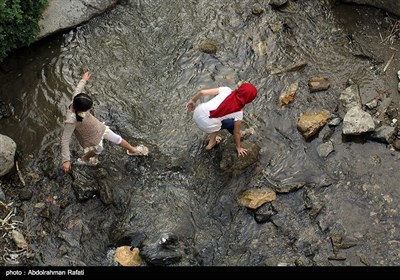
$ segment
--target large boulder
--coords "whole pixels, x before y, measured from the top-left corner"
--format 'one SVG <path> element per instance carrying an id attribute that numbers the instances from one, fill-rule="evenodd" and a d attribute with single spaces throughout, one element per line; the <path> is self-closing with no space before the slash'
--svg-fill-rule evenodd
<path id="1" fill-rule="evenodd" d="M 2 176 L 6 174 L 13 168 L 14 164 L 14 158 L 16 150 L 16 143 L 9 137 L 5 135 L 0 134 L 0 176 Z"/>
<path id="2" fill-rule="evenodd" d="M 37 40 L 47 36 L 73 28 L 89 20 L 94 17 L 99 15 L 112 8 L 120 1 L 118 0 L 48 0 L 48 6 L 44 12 L 41 21 L 39 22 L 40 30 Z"/>
<path id="3" fill-rule="evenodd" d="M 241 141 L 241 146 L 247 150 L 247 155 L 239 157 L 235 146 L 233 142 L 233 136 L 231 138 L 227 145 L 223 147 L 222 158 L 220 163 L 220 167 L 222 171 L 229 173 L 236 174 L 242 173 L 247 167 L 259 161 L 259 157 L 260 147 L 253 143 L 246 141 Z"/>
<path id="4" fill-rule="evenodd" d="M 348 3 L 358 4 L 363 5 L 367 5 L 382 9 L 395 15 L 400 16 L 400 1 L 388 0 L 341 0 L 341 2 Z"/>

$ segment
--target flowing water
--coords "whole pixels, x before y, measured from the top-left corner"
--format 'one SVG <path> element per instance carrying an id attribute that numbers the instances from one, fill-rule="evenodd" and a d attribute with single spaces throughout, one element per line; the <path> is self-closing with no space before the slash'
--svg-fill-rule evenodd
<path id="1" fill-rule="evenodd" d="M 39 217 L 27 222 L 29 231 L 37 233 L 44 228 L 49 233 L 32 244 L 41 255 L 34 260 L 36 264 L 53 265 L 65 264 L 108 265 L 114 264 L 108 257 L 115 239 L 127 232 L 144 232 L 150 240 L 156 240 L 163 232 L 171 232 L 179 236 L 184 250 L 183 265 L 270 265 L 293 263 L 311 246 L 315 264 L 325 264 L 319 258 L 328 245 L 326 230 L 333 232 L 337 223 L 348 236 L 369 236 L 368 227 L 373 224 L 365 205 L 358 205 L 348 195 L 348 181 L 358 186 L 364 184 L 380 184 L 383 192 L 393 194 L 393 200 L 398 201 L 400 192 L 392 190 L 399 178 L 391 174 L 397 157 L 383 144 L 367 141 L 345 141 L 338 128 L 331 136 L 336 151 L 327 160 L 321 159 L 316 152 L 316 146 L 323 142 L 322 135 L 306 142 L 296 127 L 299 115 L 324 109 L 335 112 L 339 95 L 349 78 L 360 84 L 364 104 L 380 94 L 397 94 L 396 66 L 400 65 L 397 55 L 383 74 L 383 66 L 400 47 L 381 40 L 389 33 L 378 25 L 384 17 L 383 13 L 371 8 L 344 6 L 331 7 L 328 1 L 290 1 L 290 5 L 276 11 L 265 1 L 125 0 L 113 10 L 69 32 L 44 39 L 29 47 L 15 51 L 0 66 L 0 100 L 12 107 L 12 117 L 0 119 L 0 132 L 14 139 L 21 157 L 22 169 L 49 147 L 59 148 L 64 113 L 71 99 L 71 93 L 85 70 L 93 73 L 85 91 L 94 98 L 94 114 L 132 144 L 143 143 L 153 152 L 148 160 L 132 160 L 124 156 L 123 150 L 106 143 L 105 154 L 112 154 L 113 161 L 104 163 L 114 172 L 116 205 L 106 207 L 96 198 L 84 203 L 74 203 L 56 212 L 46 229 Z M 256 133 L 248 140 L 262 147 L 258 164 L 270 180 L 282 184 L 322 186 L 327 179 L 334 187 L 303 190 L 278 196 L 278 217 L 273 223 L 257 224 L 249 211 L 235 203 L 237 195 L 253 184 L 254 168 L 236 177 L 218 171 L 218 151 L 205 153 L 206 136 L 194 124 L 191 113 L 185 112 L 185 104 L 198 89 L 205 87 L 229 86 L 233 88 L 242 80 L 250 81 L 260 90 L 257 99 L 245 108 L 245 126 L 255 127 Z M 69 240 L 68 259 L 59 255 L 61 240 L 68 240 L 65 231 L 55 231 L 57 222 L 63 230 L 72 219 L 84 223 L 79 246 Z M 311 221 L 303 210 L 306 195 L 324 203 L 328 219 L 317 222 Z M 288 108 L 280 108 L 278 98 L 287 86 L 300 80 L 300 88 L 294 103 Z M 328 77 L 332 87 L 326 91 L 310 94 L 307 87 L 308 78 L 319 75 Z M 349 40 L 356 41 L 368 50 L 373 50 L 378 61 L 357 57 L 350 53 Z M 302 70 L 273 75 L 271 70 L 306 60 L 307 66 Z M 218 49 L 215 55 L 200 52 L 199 47 L 205 41 L 215 42 Z M 57 196 L 57 187 L 46 184 L 46 191 Z M 347 264 L 360 265 L 360 261 L 348 256 Z M 253 12 L 257 2 L 264 11 L 259 15 Z M 39 188 L 33 193 L 39 198 L 44 191 Z M 26 206 L 26 212 L 34 215 L 34 209 Z M 385 258 L 376 253 L 376 263 Z M 378 155 L 382 164 L 372 161 Z M 386 258 L 385 264 L 397 263 Z M 54 162 L 60 164 L 57 153 Z M 368 21 L 372 16 L 376 18 L 375 22 Z"/>

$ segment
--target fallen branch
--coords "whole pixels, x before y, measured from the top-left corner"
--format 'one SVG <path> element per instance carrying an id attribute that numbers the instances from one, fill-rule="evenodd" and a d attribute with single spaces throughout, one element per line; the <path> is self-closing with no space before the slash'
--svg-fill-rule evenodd
<path id="1" fill-rule="evenodd" d="M 19 168 L 18 161 L 16 161 L 16 167 L 19 179 L 20 179 L 22 185 L 25 187 L 25 185 L 26 185 L 23 177 L 21 172 Z"/>
<path id="2" fill-rule="evenodd" d="M 11 206 L 12 206 L 13 202 L 6 204 L 4 202 L 0 201 L 0 206 L 4 206 L 6 209 Z"/>
<path id="3" fill-rule="evenodd" d="M 4 219 L 0 219 L 1 221 L 1 225 L 3 226 L 7 223 L 8 225 L 8 222 L 13 215 L 14 217 L 13 210 L 12 208 L 10 211 Z"/>
<path id="4" fill-rule="evenodd" d="M 392 23 L 391 29 L 388 36 L 387 37 L 383 39 L 381 33 L 379 33 L 380 37 L 381 37 L 381 41 L 380 44 L 382 44 L 386 42 L 388 39 L 389 41 L 393 39 L 393 35 L 394 37 L 398 31 L 399 33 L 399 21 L 395 21 L 395 23 Z M 391 44 L 394 42 L 390 42 Z"/>
<path id="5" fill-rule="evenodd" d="M 383 70 L 383 72 L 385 72 L 387 68 L 390 64 L 392 61 L 394 57 L 395 53 L 393 53 L 391 57 L 385 66 Z"/>

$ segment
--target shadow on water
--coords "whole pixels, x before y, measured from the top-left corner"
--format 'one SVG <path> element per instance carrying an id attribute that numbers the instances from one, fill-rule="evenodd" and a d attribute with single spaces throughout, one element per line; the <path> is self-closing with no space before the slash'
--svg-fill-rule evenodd
<path id="1" fill-rule="evenodd" d="M 361 137 L 354 138 L 342 137 L 340 126 L 333 130 L 330 140 L 334 143 L 334 152 L 326 158 L 320 158 L 316 149 L 324 140 L 325 129 L 307 142 L 296 127 L 299 115 L 324 109 L 335 113 L 339 96 L 349 78 L 359 83 L 364 104 L 383 92 L 388 95 L 397 88 L 397 80 L 393 77 L 400 65 L 396 55 L 385 76 L 376 58 L 386 61 L 391 57 L 385 44 L 371 46 L 371 42 L 379 38 L 377 22 L 386 16 L 374 9 L 341 5 L 332 7 L 321 1 L 293 1 L 281 9 L 272 9 L 270 5 L 261 5 L 262 14 L 255 13 L 256 1 L 125 1 L 110 12 L 66 33 L 45 39 L 27 48 L 17 50 L 0 65 L 0 99 L 12 108 L 12 117 L 0 119 L 0 133 L 8 135 L 15 140 L 22 155 L 22 170 L 32 177 L 28 181 L 34 186 L 32 204 L 48 201 L 50 196 L 55 202 L 46 205 L 48 215 L 26 201 L 21 204 L 25 215 L 31 217 L 26 223 L 36 255 L 32 262 L 41 265 L 117 265 L 113 259 L 114 245 L 129 233 L 140 232 L 146 236 L 145 247 L 152 248 L 163 234 L 177 234 L 179 241 L 172 250 L 178 254 L 181 265 L 359 265 L 366 262 L 362 257 L 369 254 L 371 264 L 396 265 L 395 257 L 378 248 L 382 239 L 386 241 L 393 237 L 395 226 L 392 222 L 399 219 L 393 205 L 400 200 L 399 191 L 392 191 L 399 178 L 391 172 L 399 157 L 382 144 L 368 141 Z M 248 80 L 259 88 L 259 96 L 245 111 L 245 125 L 256 128 L 256 133 L 248 140 L 261 147 L 259 163 L 239 175 L 229 175 L 219 169 L 222 146 L 210 152 L 203 151 L 207 136 L 197 129 L 190 114 L 185 112 L 185 103 L 199 88 L 225 85 L 234 88 L 240 80 Z M 93 71 L 85 91 L 94 98 L 94 114 L 133 144 L 142 143 L 150 147 L 151 155 L 144 159 L 126 157 L 123 150 L 106 142 L 99 168 L 79 171 L 101 187 L 91 198 L 77 202 L 72 179 L 60 171 L 60 140 L 64 115 L 74 88 L 84 71 Z M 254 217 L 269 214 L 268 209 L 251 210 L 239 205 L 237 199 L 241 192 L 252 187 L 275 187 L 278 194 L 270 206 L 276 214 L 266 222 L 256 222 Z M 277 104 L 282 91 L 295 81 L 299 81 L 300 87 L 294 103 L 284 109 Z M 326 92 L 308 93 L 307 82 L 310 76 L 322 75 L 329 78 L 331 86 Z M 361 59 L 349 52 L 355 41 L 375 53 L 373 58 Z M 308 66 L 298 71 L 272 75 L 273 69 L 306 60 Z M 219 51 L 214 55 L 203 53 L 198 48 L 205 41 L 215 42 Z M 99 192 L 113 189 L 110 205 L 100 200 Z M 383 233 L 377 220 L 386 219 L 388 233 Z M 71 146 L 75 158 L 82 152 L 74 141 Z M 359 245 L 355 248 L 343 251 L 345 241 Z M 332 237 L 340 236 L 343 240 L 332 247 Z M 373 195 L 378 192 L 393 193 L 383 198 Z M 366 21 L 367 15 L 377 18 L 376 22 Z"/>

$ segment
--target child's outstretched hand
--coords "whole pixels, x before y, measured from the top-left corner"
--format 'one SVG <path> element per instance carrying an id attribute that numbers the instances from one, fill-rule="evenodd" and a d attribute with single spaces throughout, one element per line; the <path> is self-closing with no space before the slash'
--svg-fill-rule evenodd
<path id="1" fill-rule="evenodd" d="M 62 170 L 63 168 L 64 172 L 70 172 L 71 170 L 71 162 L 69 161 L 65 161 L 62 165 Z"/>
<path id="2" fill-rule="evenodd" d="M 195 107 L 195 103 L 191 98 L 191 101 L 190 99 L 188 103 L 187 101 L 186 107 L 186 111 L 190 112 L 193 111 L 194 111 Z"/>
<path id="3" fill-rule="evenodd" d="M 88 81 L 91 75 L 91 73 L 87 71 L 87 72 L 84 73 L 82 77 L 82 79 L 87 81 L 87 79 Z"/>

